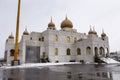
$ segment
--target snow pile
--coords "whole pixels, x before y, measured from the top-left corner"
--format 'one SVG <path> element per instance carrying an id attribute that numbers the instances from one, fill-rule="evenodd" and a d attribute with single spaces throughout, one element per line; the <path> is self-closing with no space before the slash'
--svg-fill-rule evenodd
<path id="1" fill-rule="evenodd" d="M 29 63 L 23 64 L 16 66 L 2 66 L 1 68 L 7 69 L 16 68 L 25 68 L 38 67 L 42 67 L 40 68 L 47 66 L 52 66 L 59 65 L 72 64 L 81 64 L 78 62 L 65 62 L 61 63 Z"/>
<path id="2" fill-rule="evenodd" d="M 105 57 L 101 58 L 101 60 L 109 64 L 112 63 L 120 63 L 120 62 L 117 61 L 113 59 L 109 58 L 103 58 Z"/>

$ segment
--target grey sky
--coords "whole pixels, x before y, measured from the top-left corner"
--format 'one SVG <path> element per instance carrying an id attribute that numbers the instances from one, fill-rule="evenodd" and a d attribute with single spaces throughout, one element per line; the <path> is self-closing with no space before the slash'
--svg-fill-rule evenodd
<path id="1" fill-rule="evenodd" d="M 90 24 L 91 25 L 94 26 L 96 31 L 97 31 L 99 36 L 101 35 L 102 29 L 102 27 L 107 35 L 108 35 L 109 39 L 110 47 L 110 51 L 113 51 L 120 50 L 120 41 L 119 43 L 120 37 L 120 29 L 119 31 L 120 23 L 120 0 L 21 0 L 21 13 L 20 32 L 20 38 L 26 26 L 29 32 L 36 31 L 36 32 L 40 32 L 45 31 L 52 15 L 53 21 L 56 25 L 56 29 L 60 29 L 60 26 L 61 22 L 65 19 L 66 13 L 68 17 L 72 22 L 73 22 L 74 28 L 78 30 L 78 32 L 88 33 Z M 6 40 L 11 33 L 11 32 L 15 35 L 16 22 L 17 2 L 19 0 L 0 0 L 0 45 L 1 43 L 0 52 L 0 57 L 2 57 L 4 53 L 5 43 Z"/>

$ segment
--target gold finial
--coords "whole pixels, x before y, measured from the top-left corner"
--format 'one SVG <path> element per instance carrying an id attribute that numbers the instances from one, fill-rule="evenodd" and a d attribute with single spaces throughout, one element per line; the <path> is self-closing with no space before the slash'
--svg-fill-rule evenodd
<path id="1" fill-rule="evenodd" d="M 9 39 L 14 39 L 14 37 L 11 31 L 11 36 L 10 34 Z"/>
<path id="2" fill-rule="evenodd" d="M 89 34 L 93 34 L 94 33 L 91 27 L 91 26 L 90 24 L 90 29 L 88 33 Z"/>
<path id="3" fill-rule="evenodd" d="M 67 15 L 66 13 L 66 17 L 65 20 L 68 20 Z"/>
<path id="4" fill-rule="evenodd" d="M 102 33 L 104 33 L 104 29 L 102 29 Z"/>
<path id="5" fill-rule="evenodd" d="M 92 31 L 91 24 L 90 26 L 90 31 Z"/>
<path id="6" fill-rule="evenodd" d="M 67 14 L 65 20 L 63 20 L 61 24 L 61 28 L 73 28 L 73 26 L 72 22 L 68 19 Z"/>
<path id="7" fill-rule="evenodd" d="M 103 28 L 102 31 L 101 37 L 106 37 L 106 33 L 105 35 L 104 30 Z"/>
<path id="8" fill-rule="evenodd" d="M 51 17 L 51 23 L 52 21 L 52 15 Z"/>
<path id="9" fill-rule="evenodd" d="M 93 30 L 94 34 L 98 34 L 97 33 L 95 30 L 95 29 L 93 25 Z"/>
<path id="10" fill-rule="evenodd" d="M 51 21 L 48 25 L 48 27 L 55 27 L 55 25 L 52 20 L 52 18 L 51 16 Z"/>
<path id="11" fill-rule="evenodd" d="M 26 26 L 24 33 L 23 31 L 23 35 L 29 35 L 28 30 L 27 32 L 27 28 Z"/>

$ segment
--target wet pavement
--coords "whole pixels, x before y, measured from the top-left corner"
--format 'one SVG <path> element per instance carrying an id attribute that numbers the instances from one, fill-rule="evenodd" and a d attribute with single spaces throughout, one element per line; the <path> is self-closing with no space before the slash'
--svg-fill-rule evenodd
<path id="1" fill-rule="evenodd" d="M 41 67 L 27 68 L 7 69 L 0 69 L 0 80 L 120 80 L 119 77 L 120 79 L 120 65 L 116 64 L 112 65 L 98 64 L 100 65 L 90 64 L 75 64 L 73 65 L 65 65 L 53 66 Z"/>

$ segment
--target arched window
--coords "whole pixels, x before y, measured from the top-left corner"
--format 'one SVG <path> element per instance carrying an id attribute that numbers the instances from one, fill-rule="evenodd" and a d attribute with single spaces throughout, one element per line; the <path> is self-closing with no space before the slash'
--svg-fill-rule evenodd
<path id="1" fill-rule="evenodd" d="M 105 51 L 106 57 L 109 57 L 109 50 L 106 46 L 106 53 Z"/>
<path id="2" fill-rule="evenodd" d="M 98 48 L 96 47 L 94 48 L 95 56 L 98 56 Z"/>
<path id="3" fill-rule="evenodd" d="M 70 38 L 71 37 L 67 36 L 66 41 L 68 43 L 70 43 Z"/>
<path id="4" fill-rule="evenodd" d="M 99 51 L 101 51 L 99 53 L 100 55 L 104 55 L 104 48 L 102 47 L 101 46 Z"/>
<path id="5" fill-rule="evenodd" d="M 75 36 L 74 41 L 75 42 L 77 42 L 77 38 Z"/>
<path id="6" fill-rule="evenodd" d="M 66 55 L 70 55 L 70 50 L 69 47 L 66 51 Z"/>
<path id="7" fill-rule="evenodd" d="M 45 58 L 46 56 L 46 52 L 43 52 L 42 54 L 42 58 Z"/>
<path id="8" fill-rule="evenodd" d="M 77 48 L 77 55 L 81 55 L 81 49 L 79 48 Z"/>
<path id="9" fill-rule="evenodd" d="M 42 37 L 42 42 L 44 42 L 44 37 Z"/>
<path id="10" fill-rule="evenodd" d="M 55 40 L 57 43 L 58 40 L 58 36 L 56 34 L 55 36 Z"/>
<path id="11" fill-rule="evenodd" d="M 14 56 L 14 49 L 11 49 L 10 52 L 10 56 Z"/>
<path id="12" fill-rule="evenodd" d="M 109 52 L 108 48 L 106 46 L 105 50 L 105 54 L 108 54 Z"/>
<path id="13" fill-rule="evenodd" d="M 91 48 L 89 47 L 86 48 L 86 53 L 89 54 L 91 54 Z"/>
<path id="14" fill-rule="evenodd" d="M 39 41 L 41 41 L 41 38 L 39 38 Z"/>
<path id="15" fill-rule="evenodd" d="M 58 48 L 55 48 L 55 56 L 58 56 Z"/>
<path id="16" fill-rule="evenodd" d="M 32 37 L 30 37 L 30 40 L 32 40 Z"/>

